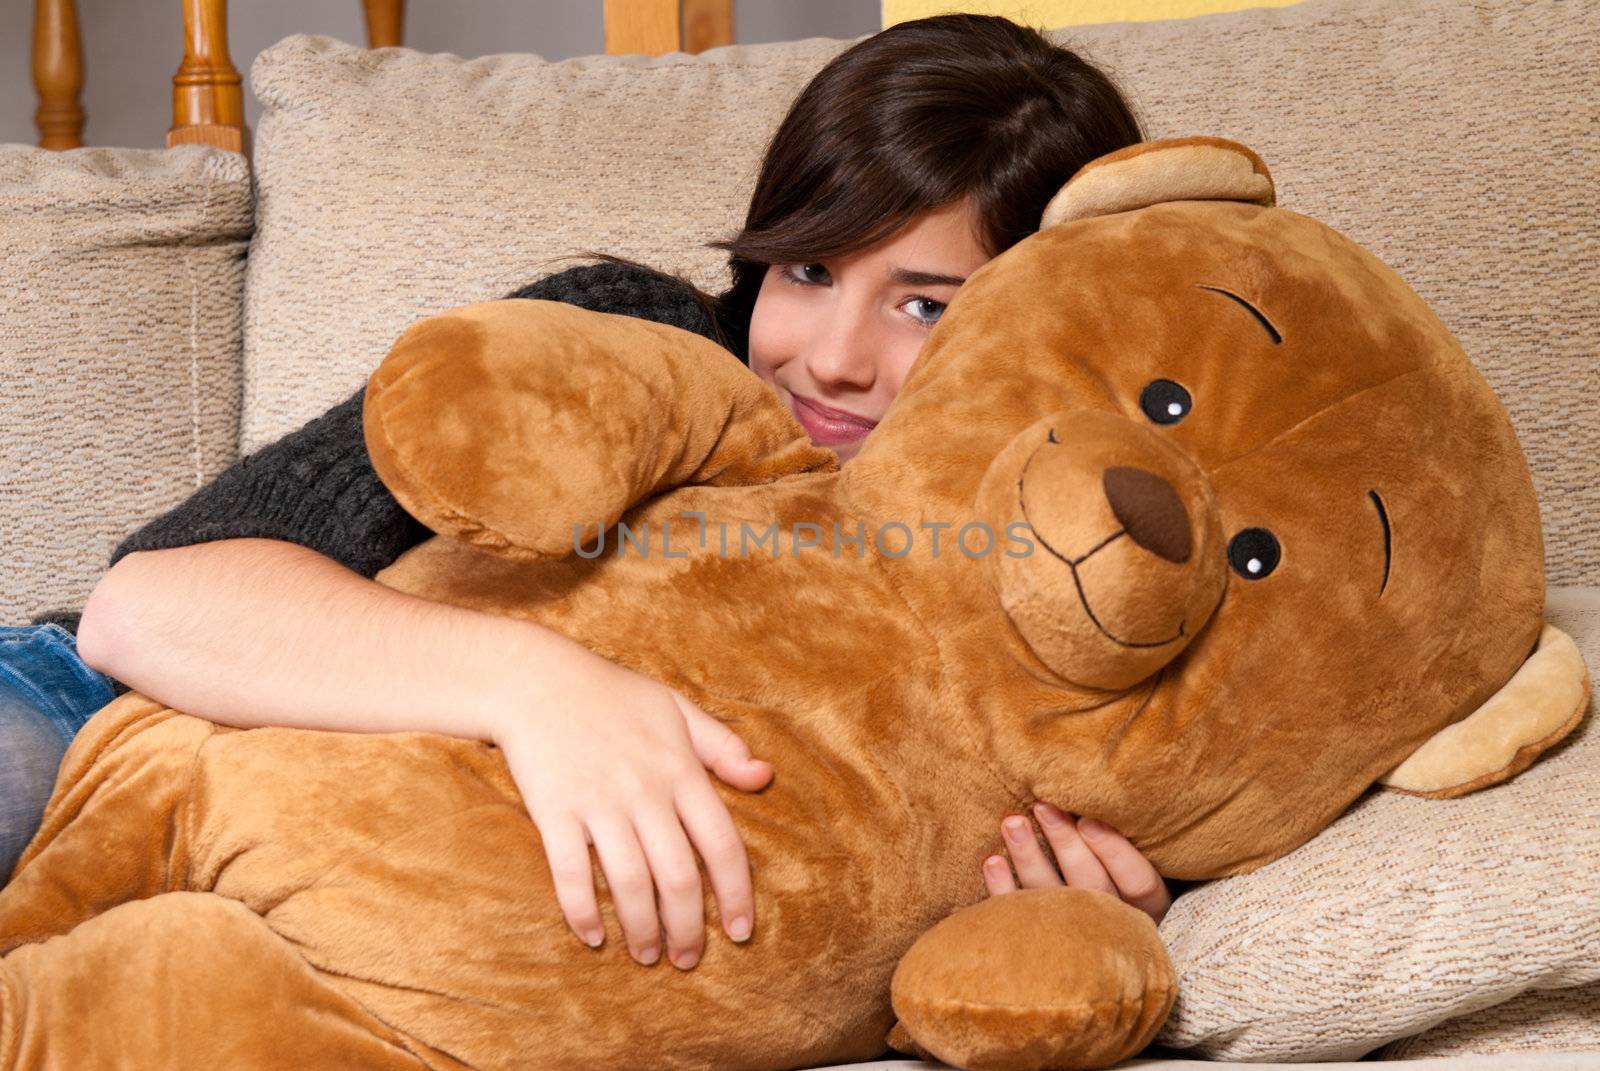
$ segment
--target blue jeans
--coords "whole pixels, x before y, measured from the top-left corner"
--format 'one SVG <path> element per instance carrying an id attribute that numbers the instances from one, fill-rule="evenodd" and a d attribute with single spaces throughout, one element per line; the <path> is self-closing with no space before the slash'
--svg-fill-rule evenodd
<path id="1" fill-rule="evenodd" d="M 115 697 L 110 679 L 84 664 L 77 654 L 75 637 L 57 624 L 0 627 L 0 885 L 8 881 L 19 856 L 36 833 L 67 746 L 91 715 Z"/>

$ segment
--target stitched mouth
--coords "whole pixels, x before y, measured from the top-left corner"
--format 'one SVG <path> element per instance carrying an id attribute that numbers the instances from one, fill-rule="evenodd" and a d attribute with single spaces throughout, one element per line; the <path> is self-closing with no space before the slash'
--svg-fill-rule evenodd
<path id="1" fill-rule="evenodd" d="M 1094 612 L 1078 570 L 1078 566 L 1127 533 L 1125 529 L 1119 529 L 1077 558 L 1070 558 L 1054 548 L 1029 518 L 1023 488 L 1027 468 L 1033 458 L 1031 454 L 1024 465 L 1017 481 L 1018 501 L 1023 518 L 1040 543 L 1055 557 L 1068 567 L 1071 572 L 1079 601 L 1085 613 L 1098 630 L 1114 643 L 1127 648 L 1146 649 L 1168 645 L 1184 638 L 1186 634 L 1185 624 L 1180 620 L 1175 635 L 1160 641 L 1136 641 L 1123 639 L 1107 629 Z M 1060 445 L 1052 428 L 1046 442 Z"/>

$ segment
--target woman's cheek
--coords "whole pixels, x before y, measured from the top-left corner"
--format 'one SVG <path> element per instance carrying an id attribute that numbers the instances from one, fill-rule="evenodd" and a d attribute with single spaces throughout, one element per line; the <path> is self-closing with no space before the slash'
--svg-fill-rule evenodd
<path id="1" fill-rule="evenodd" d="M 752 316 L 749 340 L 750 368 L 770 383 L 776 370 L 799 354 L 802 344 L 798 327 L 803 323 L 806 312 L 803 295 L 784 292 L 779 282 L 773 281 L 769 275 L 757 297 Z"/>
<path id="2" fill-rule="evenodd" d="M 880 367 L 885 377 L 892 386 L 891 396 L 897 395 L 927 341 L 929 329 L 918 327 L 898 334 L 888 347 L 884 362 Z"/>

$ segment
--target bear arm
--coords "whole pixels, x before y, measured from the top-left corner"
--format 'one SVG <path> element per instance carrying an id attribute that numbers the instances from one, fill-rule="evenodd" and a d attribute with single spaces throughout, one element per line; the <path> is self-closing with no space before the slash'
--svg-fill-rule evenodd
<path id="1" fill-rule="evenodd" d="M 887 1041 L 892 1047 L 964 1067 L 1005 1071 L 1028 1068 L 1104 1068 L 1146 1048 L 1166 1019 L 1176 996 L 1176 974 L 1156 927 L 1148 915 L 1103 892 L 1063 886 L 997 895 L 957 912 L 925 933 L 900 960 L 890 987 L 894 1010 L 899 1020 Z"/>
<path id="2" fill-rule="evenodd" d="M 638 502 L 679 485 L 760 485 L 792 474 L 835 470 L 838 455 L 812 445 L 805 430 L 765 384 L 729 352 L 704 337 L 671 326 L 542 300 L 508 299 L 458 307 L 408 327 L 368 382 L 363 414 L 365 438 L 376 472 L 406 510 L 432 530 L 517 559 L 560 558 L 594 539 Z"/>

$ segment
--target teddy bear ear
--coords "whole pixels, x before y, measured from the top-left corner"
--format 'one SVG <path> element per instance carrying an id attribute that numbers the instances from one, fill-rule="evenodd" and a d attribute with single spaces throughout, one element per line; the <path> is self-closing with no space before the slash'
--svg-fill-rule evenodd
<path id="1" fill-rule="evenodd" d="M 1275 186 L 1266 165 L 1256 153 L 1239 143 L 1214 137 L 1191 137 L 1144 142 L 1127 147 L 1090 162 L 1073 175 L 1048 203 L 1042 217 L 1040 229 L 1085 218 L 1134 210 L 1165 202 L 1191 200 L 1218 200 L 1239 201 L 1270 207 L 1275 204 Z"/>
<path id="2" fill-rule="evenodd" d="M 1587 668 L 1573 640 L 1565 633 L 1546 622 L 1533 653 L 1504 686 L 1467 717 L 1444 728 L 1424 742 L 1413 754 L 1377 781 L 1386 789 L 1434 799 L 1454 798 L 1504 781 L 1520 773 L 1577 726 L 1586 712 L 1591 687 Z"/>

